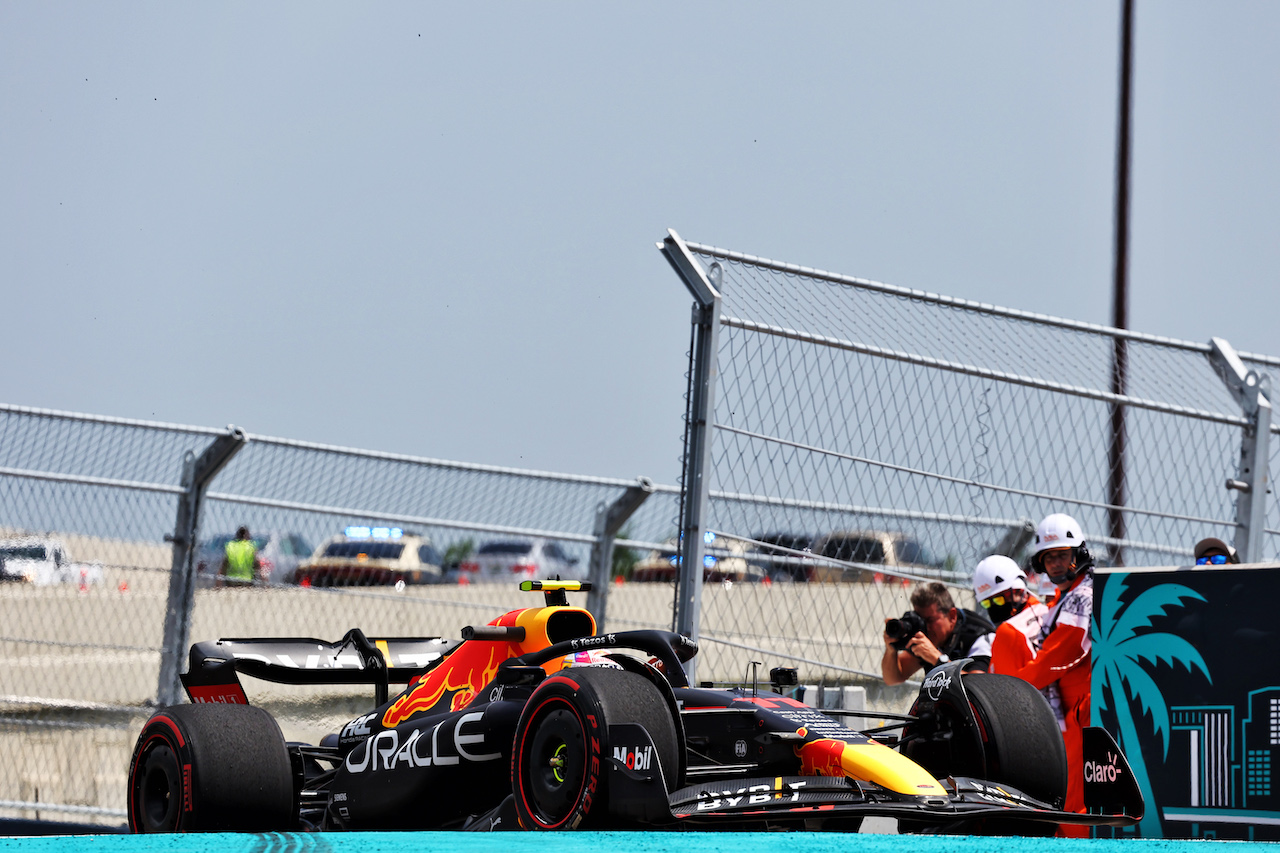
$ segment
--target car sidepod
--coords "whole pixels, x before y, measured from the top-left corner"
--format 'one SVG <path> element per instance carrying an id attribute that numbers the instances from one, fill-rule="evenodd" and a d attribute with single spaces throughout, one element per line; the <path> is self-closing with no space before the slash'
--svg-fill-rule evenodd
<path id="1" fill-rule="evenodd" d="M 461 826 L 469 816 L 480 814 L 497 806 L 509 791 L 510 754 L 512 740 L 523 702 L 501 701 L 470 705 L 458 711 L 413 718 L 395 727 L 378 729 L 347 752 L 331 783 L 326 825 L 336 829 L 419 829 Z"/>

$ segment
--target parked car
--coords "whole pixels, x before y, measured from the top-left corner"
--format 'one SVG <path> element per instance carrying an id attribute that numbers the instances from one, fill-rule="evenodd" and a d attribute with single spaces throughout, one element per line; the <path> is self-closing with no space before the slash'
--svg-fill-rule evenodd
<path id="1" fill-rule="evenodd" d="M 772 582 L 801 582 L 809 580 L 813 569 L 813 559 L 797 552 L 810 552 L 814 539 L 811 535 L 786 532 L 757 533 L 751 537 L 762 545 L 753 545 L 748 554 L 748 562 Z"/>
<path id="2" fill-rule="evenodd" d="M 298 584 L 305 586 L 362 586 L 440 583 L 444 576 L 441 555 L 428 538 L 406 533 L 400 528 L 355 526 L 346 528 L 343 534 L 332 537 L 320 546 L 312 556 L 298 565 L 296 575 Z"/>
<path id="3" fill-rule="evenodd" d="M 569 555 L 559 542 L 541 538 L 498 539 L 484 543 L 459 566 L 459 583 L 505 582 L 539 578 L 559 578 L 565 580 L 586 580 L 586 568 L 577 557 Z"/>
<path id="4" fill-rule="evenodd" d="M 64 545 L 59 539 L 31 536 L 0 540 L 0 580 L 45 585 L 64 583 L 74 583 L 82 586 L 99 583 L 103 580 L 103 569 L 100 562 L 87 563 L 73 562 L 68 555 Z"/>
<path id="5" fill-rule="evenodd" d="M 809 580 L 820 582 L 880 582 L 893 574 L 838 565 L 821 560 L 825 557 L 847 563 L 881 565 L 914 574 L 936 574 L 941 565 L 927 548 L 917 540 L 899 532 L 875 530 L 835 531 L 824 536 L 811 548 L 816 558 Z"/>
<path id="6" fill-rule="evenodd" d="M 718 536 L 708 530 L 704 535 L 703 582 L 741 581 L 761 581 L 765 576 L 763 569 L 749 564 L 746 558 L 747 546 L 742 540 L 726 536 Z M 664 541 L 663 549 L 653 550 L 633 567 L 631 580 L 641 582 L 673 582 L 678 576 L 680 561 L 678 538 L 671 538 Z"/>
<path id="7" fill-rule="evenodd" d="M 296 582 L 295 574 L 299 563 L 313 553 L 313 547 L 299 533 L 280 531 L 269 531 L 251 538 L 262 565 L 263 574 L 269 584 L 291 584 Z M 235 538 L 233 533 L 215 535 L 201 542 L 197 552 L 197 585 L 203 587 L 213 586 L 224 558 L 226 545 Z"/>

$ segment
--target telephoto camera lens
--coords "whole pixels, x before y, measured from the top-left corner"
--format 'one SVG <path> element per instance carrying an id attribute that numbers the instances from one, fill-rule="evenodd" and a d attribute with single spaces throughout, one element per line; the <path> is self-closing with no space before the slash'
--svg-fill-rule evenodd
<path id="1" fill-rule="evenodd" d="M 892 646 L 899 651 L 905 650 L 908 642 L 917 632 L 923 632 L 925 628 L 924 620 L 915 611 L 908 611 L 900 618 L 886 621 L 885 634 L 890 637 Z"/>

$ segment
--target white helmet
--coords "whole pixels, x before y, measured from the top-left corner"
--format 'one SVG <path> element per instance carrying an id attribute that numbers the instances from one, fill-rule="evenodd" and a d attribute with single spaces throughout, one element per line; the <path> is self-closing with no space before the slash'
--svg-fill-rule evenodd
<path id="1" fill-rule="evenodd" d="M 1042 554 L 1047 551 L 1065 548 L 1072 548 L 1075 566 L 1062 577 L 1056 578 L 1050 576 L 1050 580 L 1057 584 L 1071 581 L 1082 571 L 1092 567 L 1093 563 L 1089 553 L 1079 524 L 1071 516 L 1061 513 L 1047 515 L 1037 526 L 1031 556 L 1031 567 L 1038 572 L 1045 573 Z"/>
<path id="2" fill-rule="evenodd" d="M 1069 547 L 1075 548 L 1083 544 L 1084 540 L 1079 524 L 1071 516 L 1061 513 L 1055 513 L 1046 517 L 1037 525 L 1032 553 L 1037 554 L 1047 550 Z"/>
<path id="3" fill-rule="evenodd" d="M 974 571 L 972 583 L 976 598 L 981 601 L 1010 589 L 1028 590 L 1025 572 L 1009 557 L 1001 555 L 992 555 L 979 562 Z"/>

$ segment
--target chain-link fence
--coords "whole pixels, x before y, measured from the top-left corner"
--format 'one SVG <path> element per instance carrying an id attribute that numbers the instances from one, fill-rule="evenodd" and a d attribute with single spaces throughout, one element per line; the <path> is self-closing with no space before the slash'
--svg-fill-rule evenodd
<path id="1" fill-rule="evenodd" d="M 469 583 L 465 565 L 489 542 L 557 542 L 565 573 L 628 576 L 632 565 L 674 537 L 679 494 L 673 486 L 475 465 L 309 444 L 222 430 L 0 406 L 0 565 L 4 623 L 0 661 L 0 758 L 8 769 L 0 783 L 0 814 L 118 823 L 124 818 L 127 759 L 143 720 L 157 704 L 182 700 L 175 676 L 185 668 L 188 642 L 223 637 L 312 637 L 334 641 L 356 626 L 369 636 L 457 636 L 464 625 L 486 623 L 503 611 L 539 603 L 516 591 L 516 583 Z M 306 585 L 307 559 L 350 527 L 381 528 L 403 543 L 429 546 L 440 571 L 429 582 L 374 585 Z M 249 682 L 250 699 L 274 711 L 287 737 L 313 742 L 372 705 L 372 688 L 292 687 Z M 672 591 L 662 584 L 600 584 L 588 604 L 613 631 L 671 625 Z M 245 588 L 218 584 L 224 542 L 243 524 L 257 543 L 266 580 Z M 624 506 L 610 527 L 607 509 Z M 601 547 L 616 540 L 611 560 Z"/>
<path id="2" fill-rule="evenodd" d="M 677 621 L 700 636 L 700 667 L 749 652 L 772 665 L 796 661 L 812 680 L 879 685 L 883 619 L 910 610 L 905 584 L 929 577 L 949 582 L 962 606 L 974 605 L 968 579 L 977 560 L 995 552 L 1023 559 L 1034 522 L 1054 511 L 1075 516 L 1100 564 L 1185 565 L 1198 538 L 1220 536 L 1256 562 L 1277 557 L 1277 509 L 1267 505 L 1267 463 L 1276 453 L 1265 372 L 1280 366 L 1280 359 L 1234 352 L 1226 342 L 1188 343 L 913 291 L 681 241 L 673 231 L 659 246 L 695 298 L 682 526 L 686 565 L 697 566 L 703 550 L 735 543 L 772 583 L 727 592 L 682 573 Z M 1113 385 L 1111 370 L 1119 348 L 1123 384 Z M 1112 426 L 1118 410 L 1123 422 L 1119 446 Z"/>
<path id="3" fill-rule="evenodd" d="M 1079 518 L 1098 557 L 1131 565 L 1186 563 L 1194 540 L 1213 534 L 1234 542 L 1253 560 L 1276 558 L 1279 508 L 1266 500 L 1272 456 L 1268 370 L 1280 359 L 1232 352 L 1226 343 L 1191 344 L 945 298 L 684 243 L 672 233 L 662 248 L 697 299 L 690 355 L 684 487 L 476 465 L 310 444 L 241 432 L 0 406 L 0 594 L 5 616 L 0 649 L 0 813 L 118 823 L 124 816 L 126 762 L 141 721 L 158 704 L 181 698 L 176 683 L 190 641 L 236 636 L 337 638 L 354 626 L 371 636 L 458 636 L 461 627 L 531 603 L 510 584 L 469 583 L 485 545 L 494 541 L 555 542 L 563 569 L 598 581 L 587 604 L 610 630 L 672 626 L 701 638 L 696 677 L 714 681 L 752 680 L 752 662 L 800 667 L 803 682 L 867 687 L 872 708 L 899 710 L 913 688 L 883 689 L 879 677 L 882 619 L 907 611 L 910 582 L 945 579 L 969 607 L 968 575 L 979 556 L 995 552 L 1021 557 L 1032 521 L 1057 510 Z M 349 526 L 383 531 L 436 560 L 432 582 L 344 586 L 315 571 L 315 555 Z M 372 690 L 247 684 L 251 700 L 269 707 L 290 739 L 314 741 L 371 705 Z M 217 581 L 225 541 L 248 526 L 265 566 L 260 584 L 239 588 Z M 1115 389 L 1109 377 L 1118 339 L 1124 342 L 1124 383 Z M 1123 469 L 1116 467 L 1115 411 L 1124 414 Z"/>

